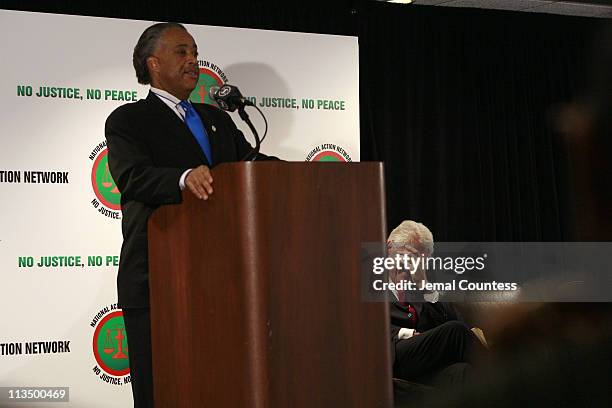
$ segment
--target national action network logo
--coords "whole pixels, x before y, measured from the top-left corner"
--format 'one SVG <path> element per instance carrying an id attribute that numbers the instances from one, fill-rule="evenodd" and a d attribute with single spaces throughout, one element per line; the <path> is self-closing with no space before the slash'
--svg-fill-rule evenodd
<path id="1" fill-rule="evenodd" d="M 93 162 L 91 173 L 91 182 L 95 197 L 91 202 L 92 205 L 98 212 L 107 217 L 115 219 L 121 219 L 121 208 L 120 204 L 121 200 L 121 194 L 115 182 L 110 173 L 108 161 L 108 151 L 105 140 L 96 146 L 92 151 L 89 157 Z"/>
<path id="2" fill-rule="evenodd" d="M 211 99 L 209 95 L 209 91 L 212 86 L 220 87 L 228 82 L 228 78 L 219 66 L 209 61 L 201 60 L 198 61 L 199 69 L 199 77 L 198 82 L 191 94 L 189 99 L 193 102 L 198 103 L 204 103 L 216 106 L 218 105 Z"/>
<path id="3" fill-rule="evenodd" d="M 329 143 L 325 143 L 316 147 L 309 152 L 306 158 L 306 161 L 338 162 L 351 162 L 352 160 L 350 156 L 345 149 L 337 145 Z"/>
<path id="4" fill-rule="evenodd" d="M 96 374 L 100 380 L 109 384 L 120 386 L 130 382 L 129 357 L 129 352 L 127 338 L 123 316 L 123 312 L 117 308 L 117 304 L 113 304 L 101 309 L 93 318 L 90 326 L 94 328 L 93 341 L 93 353 L 97 364 L 93 369 L 94 374 Z"/>

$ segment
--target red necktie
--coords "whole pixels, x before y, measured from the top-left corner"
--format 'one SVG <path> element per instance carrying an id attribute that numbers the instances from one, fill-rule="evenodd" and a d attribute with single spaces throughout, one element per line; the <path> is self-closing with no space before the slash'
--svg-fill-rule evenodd
<path id="1" fill-rule="evenodd" d="M 418 320 L 416 309 L 409 303 L 407 302 L 402 302 L 402 304 L 407 310 L 407 317 L 410 323 L 411 327 L 407 327 L 409 328 L 416 329 Z"/>

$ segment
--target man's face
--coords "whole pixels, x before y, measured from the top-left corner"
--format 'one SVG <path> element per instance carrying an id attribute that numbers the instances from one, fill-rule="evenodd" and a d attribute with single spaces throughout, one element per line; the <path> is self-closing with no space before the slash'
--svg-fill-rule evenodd
<path id="1" fill-rule="evenodd" d="M 195 87 L 198 81 L 199 75 L 197 46 L 193 38 L 187 31 L 180 28 L 171 28 L 164 31 L 161 36 L 153 56 L 149 57 L 147 61 L 152 80 L 152 86 L 162 89 L 182 100 L 186 100 Z"/>
<path id="2" fill-rule="evenodd" d="M 415 258 L 415 259 L 429 256 L 428 251 L 421 245 L 416 243 L 402 245 L 401 243 L 394 243 L 388 250 L 388 257 L 392 257 L 394 258 L 399 254 L 402 260 L 406 254 L 409 258 Z M 426 280 L 426 273 L 423 265 L 419 265 L 416 270 L 394 270 L 390 272 L 391 279 L 395 282 L 399 282 L 401 280 L 409 280 L 420 286 L 422 280 Z M 412 265 L 409 261 L 408 266 L 411 267 Z"/>

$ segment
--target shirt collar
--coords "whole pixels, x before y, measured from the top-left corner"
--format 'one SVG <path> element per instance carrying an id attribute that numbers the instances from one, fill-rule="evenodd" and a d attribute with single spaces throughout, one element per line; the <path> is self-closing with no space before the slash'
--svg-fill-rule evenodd
<path id="1" fill-rule="evenodd" d="M 168 92 L 164 90 L 156 88 L 152 86 L 150 88 L 151 92 L 155 93 L 156 95 L 169 101 L 177 105 L 182 101 L 176 97 Z"/>

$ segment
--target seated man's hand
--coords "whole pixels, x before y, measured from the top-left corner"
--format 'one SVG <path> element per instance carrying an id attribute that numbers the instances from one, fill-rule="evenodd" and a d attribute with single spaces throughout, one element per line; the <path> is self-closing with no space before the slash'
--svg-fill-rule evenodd
<path id="1" fill-rule="evenodd" d="M 194 195 L 200 199 L 207 200 L 209 196 L 214 192 L 212 187 L 213 179 L 209 167 L 202 165 L 190 171 L 186 177 L 185 181 L 185 185 L 189 188 Z"/>

